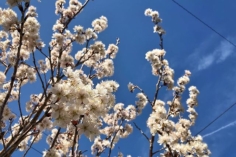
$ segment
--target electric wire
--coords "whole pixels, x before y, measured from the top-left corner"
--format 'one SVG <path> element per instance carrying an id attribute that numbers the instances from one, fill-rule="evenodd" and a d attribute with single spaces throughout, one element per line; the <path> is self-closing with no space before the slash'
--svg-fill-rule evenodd
<path id="1" fill-rule="evenodd" d="M 173 2 L 184 10 L 191 15 L 196 19 L 206 26 L 207 27 L 217 34 L 222 38 L 228 42 L 235 47 L 236 47 L 236 45 L 231 41 L 225 37 L 220 33 L 217 31 L 212 27 L 206 23 L 202 20 L 187 9 L 180 4 L 174 0 L 172 0 Z"/>
<path id="2" fill-rule="evenodd" d="M 202 20 L 187 9 L 180 4 L 174 0 L 172 0 L 174 3 L 184 10 L 191 15 L 196 19 L 206 26 L 207 27 L 217 34 L 222 38 L 228 42 L 235 47 L 236 47 L 236 45 L 221 34 L 212 27 L 206 23 Z M 206 129 L 216 121 L 227 112 L 236 105 L 236 102 L 234 103 L 230 106 L 223 112 L 214 119 L 203 128 L 195 134 L 195 135 L 199 134 Z"/>
<path id="3" fill-rule="evenodd" d="M 30 148 L 32 149 L 42 155 L 44 154 L 35 148 L 33 147 Z"/>
<path id="4" fill-rule="evenodd" d="M 222 116 L 232 108 L 236 105 L 236 102 L 234 103 L 230 106 L 223 112 L 215 118 L 203 128 L 194 135 L 198 135 L 199 134 L 211 125 Z"/>

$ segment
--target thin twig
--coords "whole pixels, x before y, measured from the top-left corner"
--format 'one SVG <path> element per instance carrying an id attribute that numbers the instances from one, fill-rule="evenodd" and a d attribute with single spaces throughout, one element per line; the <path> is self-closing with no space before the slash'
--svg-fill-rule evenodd
<path id="1" fill-rule="evenodd" d="M 163 148 L 152 153 L 152 155 L 156 155 L 155 154 L 160 152 L 166 149 L 166 147 Z"/>
<path id="2" fill-rule="evenodd" d="M 154 106 L 158 97 L 158 95 L 160 88 L 160 84 L 162 80 L 163 74 L 162 72 L 161 72 L 158 79 L 156 86 L 156 91 L 154 95 L 154 101 L 153 99 L 152 107 Z M 152 157 L 153 155 L 153 146 L 155 138 L 155 135 L 152 135 L 150 139 L 149 153 L 149 157 Z M 163 41 L 162 34 L 159 34 L 160 42 L 160 44 L 159 44 L 162 50 L 163 48 L 164 50 Z M 161 66 L 161 71 L 163 71 L 164 67 L 165 66 Z M 163 60 L 163 58 L 159 58 L 162 60 Z"/>
<path id="3" fill-rule="evenodd" d="M 36 47 L 36 48 L 42 55 L 48 59 L 50 59 L 42 50 L 41 48 Z"/>
<path id="4" fill-rule="evenodd" d="M 72 150 L 72 157 L 74 157 L 75 149 L 74 151 L 75 148 L 77 136 L 78 133 L 77 126 L 75 126 L 75 133 L 73 141 Z"/>
<path id="5" fill-rule="evenodd" d="M 84 4 L 82 6 L 78 11 L 76 14 L 75 13 L 73 17 L 68 19 L 68 20 L 65 24 L 63 29 L 62 32 L 64 32 L 66 28 L 67 30 L 68 26 L 72 20 L 73 18 L 74 20 L 74 17 L 78 15 L 88 3 L 89 1 L 90 0 L 86 0 Z"/>
<path id="6" fill-rule="evenodd" d="M 141 94 L 142 92 L 147 99 L 148 101 L 152 106 L 152 103 L 148 96 L 145 94 L 144 90 L 139 87 L 140 86 L 135 85 L 135 88 L 139 89 L 141 92 Z"/>
<path id="7" fill-rule="evenodd" d="M 58 136 L 59 136 L 61 128 L 59 127 L 57 132 L 56 136 L 55 136 L 51 146 L 50 149 L 52 149 L 56 142 Z"/>
<path id="8" fill-rule="evenodd" d="M 44 83 L 42 78 L 39 72 L 36 64 L 36 60 L 35 57 L 34 52 L 32 52 L 33 56 L 33 63 L 36 71 L 41 83 L 43 90 L 44 95 L 46 96 L 46 91 Z"/>
<path id="9" fill-rule="evenodd" d="M 80 151 L 79 152 L 79 156 L 77 157 L 82 157 L 80 156 L 86 152 L 88 151 L 86 150 L 82 151 L 84 152 Z"/>
<path id="10" fill-rule="evenodd" d="M 0 60 L 0 63 L 4 65 L 6 68 L 8 66 L 7 63 L 3 62 L 5 61 Z"/>
<path id="11" fill-rule="evenodd" d="M 21 28 L 19 34 L 20 32 L 19 43 L 19 44 L 17 52 L 16 61 L 14 65 L 14 70 L 12 75 L 11 78 L 10 86 L 7 93 L 5 98 L 1 106 L 0 113 L 0 121 L 2 120 L 3 114 L 4 109 L 11 94 L 16 77 L 16 73 L 17 73 L 18 66 L 20 59 L 20 52 L 22 45 L 24 33 L 23 32 L 24 24 L 26 20 L 25 15 L 25 11 L 21 11 L 22 16 L 21 17 Z M 1 131 L 2 133 L 2 128 Z M 2 152 L 4 152 L 3 150 Z"/>
<path id="12" fill-rule="evenodd" d="M 111 151 L 113 143 L 117 134 L 120 130 L 121 125 L 123 124 L 123 118 L 121 121 L 118 129 L 115 133 L 111 141 L 109 150 L 108 157 L 112 156 L 111 155 Z"/>
<path id="13" fill-rule="evenodd" d="M 171 109 L 170 109 L 175 100 L 177 96 L 175 94 L 174 98 L 173 98 L 168 110 L 168 112 L 166 118 L 167 120 L 169 118 Z"/>
<path id="14" fill-rule="evenodd" d="M 80 57 L 76 64 L 75 63 L 74 69 L 85 62 L 86 61 L 90 59 L 93 55 L 95 53 L 93 53 L 86 59 L 81 62 L 81 61 L 87 52 L 88 52 L 88 48 L 90 39 L 88 39 L 86 43 L 86 48 L 84 49 L 86 49 L 84 54 Z M 57 81 L 58 83 L 63 77 L 64 79 L 65 75 L 63 73 Z"/>
<path id="15" fill-rule="evenodd" d="M 6 149 L 5 140 L 4 139 L 5 131 L 3 131 L 0 136 L 1 139 L 3 144 L 3 149 Z"/>
<path id="16" fill-rule="evenodd" d="M 7 103 L 9 98 L 10 98 L 11 92 L 13 88 L 14 83 L 16 78 L 16 74 L 18 69 L 18 65 L 20 60 L 20 53 L 22 45 L 24 33 L 23 32 L 24 24 L 28 16 L 25 17 L 25 12 L 27 8 L 23 9 L 25 10 L 20 10 L 21 12 L 21 27 L 19 31 L 20 36 L 19 39 L 19 45 L 17 51 L 16 61 L 15 61 L 13 73 L 11 77 L 10 87 L 9 88 L 5 98 L 1 106 L 0 111 L 0 121 L 2 121 L 3 116 L 3 112 L 5 107 Z M 4 156 L 1 154 L 8 154 L 7 150 L 5 149 L 1 151 L 0 156 Z M 2 133 L 2 128 L 0 128 L 0 133 Z M 20 6 L 22 7 L 21 4 Z"/>
<path id="17" fill-rule="evenodd" d="M 50 65 L 51 77 L 53 87 L 55 82 L 54 81 L 54 71 L 55 67 L 54 69 L 53 66 L 51 59 L 51 51 L 50 47 L 48 47 L 49 55 L 49 61 Z"/>
<path id="18" fill-rule="evenodd" d="M 159 75 L 158 81 L 156 85 L 156 91 L 154 97 L 153 103 L 152 104 L 152 108 L 154 106 L 158 96 L 159 90 L 161 88 L 159 88 L 162 78 L 162 74 L 160 77 Z"/>
<path id="19" fill-rule="evenodd" d="M 171 145 L 167 144 L 166 145 L 170 153 L 171 157 L 174 157 L 170 146 Z"/>
<path id="20" fill-rule="evenodd" d="M 34 143 L 40 132 L 38 132 L 35 136 L 29 147 L 24 154 L 23 157 L 25 157 L 29 151 L 32 147 L 32 146 Z"/>
<path id="21" fill-rule="evenodd" d="M 132 123 L 135 125 L 135 126 L 141 133 L 149 142 L 149 139 L 145 133 L 139 128 L 135 122 Z"/>
<path id="22" fill-rule="evenodd" d="M 18 107 L 20 112 L 20 116 L 22 120 L 23 125 L 24 127 L 24 121 L 22 112 L 20 99 L 21 89 L 22 81 L 20 81 L 19 89 L 18 96 Z"/>
<path id="23" fill-rule="evenodd" d="M 152 157 L 153 155 L 153 144 L 155 139 L 155 135 L 151 135 L 151 137 L 149 141 L 149 157 Z"/>
<path id="24" fill-rule="evenodd" d="M 68 26 L 72 20 L 73 19 L 82 11 L 84 7 L 88 4 L 89 0 L 86 0 L 85 2 L 78 11 L 77 13 L 76 13 L 64 23 L 64 27 L 60 33 L 63 34 L 65 30 L 66 28 L 67 30 Z M 57 75 L 57 79 L 61 78 L 60 77 L 60 70 L 61 64 L 60 59 L 61 61 L 62 52 L 63 52 L 61 48 L 58 59 Z"/>
<path id="25" fill-rule="evenodd" d="M 12 66 L 10 63 L 8 66 L 7 64 L 7 67 L 4 72 L 5 76 L 6 75 Z"/>

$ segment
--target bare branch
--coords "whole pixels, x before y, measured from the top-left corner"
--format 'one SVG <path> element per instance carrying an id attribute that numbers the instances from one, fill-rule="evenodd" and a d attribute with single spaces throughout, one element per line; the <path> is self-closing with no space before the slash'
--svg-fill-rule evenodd
<path id="1" fill-rule="evenodd" d="M 156 155 L 155 154 L 160 152 L 166 149 L 166 148 L 166 147 L 159 150 L 153 152 L 152 155 Z"/>
<path id="2" fill-rule="evenodd" d="M 19 84 L 21 85 L 19 85 L 18 98 L 18 107 L 20 112 L 20 116 L 23 124 L 24 126 L 24 121 L 21 107 L 21 102 L 20 98 L 21 90 L 22 81 L 21 80 Z"/>
<path id="3" fill-rule="evenodd" d="M 59 126 L 56 136 L 55 135 L 54 139 L 50 148 L 51 150 L 53 148 L 56 142 L 58 136 L 59 136 L 61 128 Z"/>
<path id="4" fill-rule="evenodd" d="M 75 128 L 75 133 L 73 141 L 72 150 L 72 156 L 74 156 L 75 151 L 74 148 L 75 150 L 75 146 L 77 142 L 76 141 L 78 132 L 77 127 L 76 125 Z"/>
<path id="5" fill-rule="evenodd" d="M 135 125 L 135 126 L 141 133 L 149 142 L 149 139 L 145 133 L 139 128 L 135 122 L 132 123 Z"/>
<path id="6" fill-rule="evenodd" d="M 29 146 L 29 147 L 24 154 L 23 157 L 26 157 L 27 154 L 32 147 L 32 146 L 37 138 L 40 132 L 37 132 L 39 133 L 35 133 L 37 134 L 33 136 L 35 136 L 33 140 Z"/>

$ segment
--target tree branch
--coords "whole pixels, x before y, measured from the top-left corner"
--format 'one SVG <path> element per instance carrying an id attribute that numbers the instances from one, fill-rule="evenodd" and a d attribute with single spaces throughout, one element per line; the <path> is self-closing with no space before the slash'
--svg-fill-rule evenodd
<path id="1" fill-rule="evenodd" d="M 141 133 L 149 142 L 149 139 L 145 133 L 139 128 L 135 122 L 132 123 L 135 125 L 135 126 Z"/>
<path id="2" fill-rule="evenodd" d="M 50 149 L 52 149 L 56 142 L 58 136 L 59 136 L 61 128 L 59 127 L 57 132 L 56 136 L 55 136 L 51 146 Z"/>

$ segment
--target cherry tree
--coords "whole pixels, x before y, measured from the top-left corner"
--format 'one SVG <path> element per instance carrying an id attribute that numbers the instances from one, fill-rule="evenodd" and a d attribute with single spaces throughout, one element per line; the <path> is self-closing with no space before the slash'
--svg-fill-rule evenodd
<path id="1" fill-rule="evenodd" d="M 104 43 L 98 40 L 98 35 L 108 27 L 108 20 L 104 15 L 92 21 L 91 28 L 85 28 L 80 25 L 75 25 L 72 30 L 68 29 L 72 20 L 85 9 L 90 0 L 81 3 L 77 0 L 55 0 L 55 13 L 59 16 L 52 27 L 53 31 L 50 43 L 46 47 L 40 36 L 40 24 L 37 19 L 36 7 L 32 6 L 29 0 L 7 0 L 8 8 L 0 8 L 0 23 L 1 27 L 0 36 L 0 62 L 2 66 L 0 73 L 1 92 L 0 97 L 0 137 L 1 149 L 0 156 L 9 157 L 17 151 L 22 151 L 25 157 L 33 145 L 43 139 L 43 135 L 46 129 L 52 133 L 45 138 L 49 148 L 41 153 L 46 157 L 59 157 L 63 156 L 80 157 L 93 154 L 95 156 L 111 156 L 112 150 L 120 139 L 128 137 L 133 131 L 133 127 L 143 135 L 149 144 L 147 151 L 150 157 L 158 155 L 164 157 L 194 157 L 198 156 L 205 157 L 210 156 L 210 151 L 200 135 L 195 136 L 191 135 L 190 127 L 194 125 L 197 115 L 195 108 L 198 104 L 197 99 L 199 92 L 195 85 L 189 88 L 189 97 L 186 102 L 187 108 L 182 105 L 181 96 L 190 80 L 191 71 L 186 70 L 183 76 L 178 79 L 175 86 L 174 79 L 174 71 L 165 58 L 165 52 L 163 42 L 164 29 L 160 26 L 161 20 L 158 12 L 150 9 L 145 10 L 145 16 L 150 16 L 154 25 L 154 31 L 159 37 L 160 47 L 147 52 L 145 58 L 150 62 L 153 75 L 157 77 L 156 90 L 152 99 L 137 85 L 129 83 L 128 88 L 131 93 L 136 92 L 137 100 L 133 106 L 121 103 L 116 103 L 115 94 L 119 86 L 118 82 L 106 79 L 114 73 L 114 60 L 118 51 L 119 39 L 106 47 Z M 146 135 L 138 125 L 132 121 L 140 115 L 145 107 L 152 108 L 149 118 L 145 120 L 152 136 Z M 26 103 L 22 104 L 21 98 L 25 96 L 25 84 L 41 84 L 41 93 L 31 93 Z M 158 94 L 164 88 L 173 91 L 173 99 L 167 102 L 160 100 Z M 82 135 L 93 142 L 89 153 L 80 149 L 82 143 L 78 143 Z M 71 52 L 74 44 L 80 44 L 84 48 L 76 52 Z M 18 109 L 16 114 L 9 105 L 13 103 Z M 160 145 L 161 150 L 154 150 L 154 144 Z M 41 55 L 44 59 L 37 58 L 36 53 Z M 187 118 L 183 116 L 183 112 L 189 113 Z M 123 156 L 122 152 L 118 152 L 118 156 Z M 18 8 L 18 12 L 12 10 Z M 66 8 L 65 3 L 69 3 Z"/>

